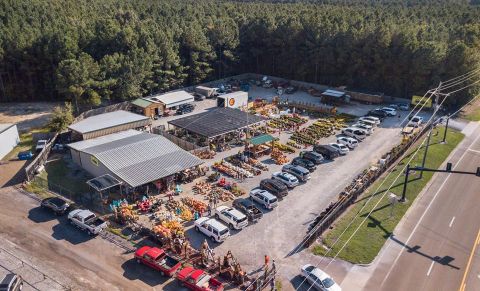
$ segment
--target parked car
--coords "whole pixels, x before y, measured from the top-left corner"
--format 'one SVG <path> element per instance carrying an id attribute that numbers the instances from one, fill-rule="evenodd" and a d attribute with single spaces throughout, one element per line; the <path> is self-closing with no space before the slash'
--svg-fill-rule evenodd
<path id="1" fill-rule="evenodd" d="M 367 121 L 375 123 L 377 125 L 379 125 L 381 122 L 380 118 L 373 116 L 364 116 L 359 118 L 359 121 Z"/>
<path id="2" fill-rule="evenodd" d="M 235 229 L 240 230 L 244 228 L 248 225 L 248 217 L 239 211 L 231 207 L 225 206 L 220 206 L 215 209 L 215 218 L 218 220 L 222 221 L 227 225 L 228 225 L 230 229 Z"/>
<path id="3" fill-rule="evenodd" d="M 345 155 L 349 153 L 349 148 L 345 145 L 338 143 L 330 143 L 329 145 L 337 149 L 340 155 Z"/>
<path id="4" fill-rule="evenodd" d="M 367 115 L 370 116 L 379 117 L 377 118 L 383 119 L 387 117 L 388 115 L 387 113 L 379 109 L 377 109 L 369 111 Z"/>
<path id="5" fill-rule="evenodd" d="M 386 112 L 388 116 L 396 116 L 397 114 L 396 110 L 394 108 L 388 107 L 384 107 L 380 109 L 385 112 Z"/>
<path id="6" fill-rule="evenodd" d="M 364 123 L 359 122 L 352 125 L 350 127 L 354 128 L 358 128 L 363 130 L 365 131 L 367 135 L 371 135 L 373 133 L 375 125 L 371 125 Z"/>
<path id="7" fill-rule="evenodd" d="M 36 145 L 35 150 L 37 153 L 42 151 L 45 147 L 47 144 L 47 140 L 38 140 Z"/>
<path id="8" fill-rule="evenodd" d="M 278 206 L 278 199 L 273 195 L 267 191 L 266 190 L 258 189 L 253 189 L 249 194 L 250 198 L 254 201 L 260 204 L 266 209 L 273 209 Z"/>
<path id="9" fill-rule="evenodd" d="M 282 167 L 282 171 L 285 172 L 289 173 L 293 175 L 298 179 L 303 182 L 305 182 L 311 178 L 309 170 L 305 168 L 300 166 L 296 166 L 291 164 L 287 164 Z"/>
<path id="10" fill-rule="evenodd" d="M 176 114 L 181 115 L 192 112 L 194 109 L 194 105 L 190 104 L 182 104 L 184 105 L 180 105 L 176 112 Z"/>
<path id="11" fill-rule="evenodd" d="M 221 291 L 225 289 L 222 283 L 204 271 L 199 269 L 196 269 L 190 266 L 187 266 L 177 273 L 176 277 L 181 283 L 181 285 L 186 287 L 191 290 L 198 291 Z"/>
<path id="12" fill-rule="evenodd" d="M 408 111 L 410 109 L 410 105 L 406 103 L 404 104 L 399 104 L 398 109 L 402 111 Z"/>
<path id="13" fill-rule="evenodd" d="M 59 197 L 48 197 L 50 198 L 46 198 L 41 201 L 41 207 L 46 209 L 50 209 L 52 211 L 57 215 L 63 215 L 67 211 L 70 206 L 68 202 L 63 199 Z"/>
<path id="14" fill-rule="evenodd" d="M 419 116 L 413 116 L 409 118 L 409 120 L 408 125 L 411 126 L 415 126 L 413 127 L 417 126 L 417 127 L 421 125 L 423 121 L 423 118 Z"/>
<path id="15" fill-rule="evenodd" d="M 317 165 L 321 164 L 324 160 L 324 157 L 320 154 L 314 151 L 301 151 L 299 154 L 300 157 L 311 161 L 315 164 Z"/>
<path id="16" fill-rule="evenodd" d="M 31 151 L 22 151 L 17 154 L 17 158 L 20 160 L 29 160 L 33 158 L 33 155 Z"/>
<path id="17" fill-rule="evenodd" d="M 293 86 L 288 86 L 285 91 L 286 94 L 292 94 L 297 91 L 297 88 Z"/>
<path id="18" fill-rule="evenodd" d="M 353 149 L 357 147 L 358 146 L 358 142 L 355 138 L 343 136 L 337 138 L 337 142 L 338 144 L 342 144 L 346 146 L 350 149 Z"/>
<path id="19" fill-rule="evenodd" d="M 194 222 L 195 228 L 197 231 L 201 232 L 215 242 L 223 242 L 226 238 L 230 236 L 229 228 L 217 220 L 213 218 L 205 217 L 201 217 Z"/>
<path id="20" fill-rule="evenodd" d="M 263 179 L 260 183 L 260 189 L 266 190 L 270 193 L 277 197 L 279 201 L 283 200 L 284 197 L 288 195 L 288 190 L 287 186 L 283 183 L 277 180 L 271 179 Z"/>
<path id="21" fill-rule="evenodd" d="M 311 172 L 315 171 L 316 169 L 315 163 L 310 160 L 302 158 L 303 157 L 297 157 L 293 159 L 291 163 L 293 165 L 300 166 L 307 169 Z"/>
<path id="22" fill-rule="evenodd" d="M 272 179 L 277 180 L 283 183 L 289 188 L 293 188 L 299 185 L 299 180 L 294 176 L 288 173 L 284 172 L 276 172 L 272 174 Z"/>
<path id="23" fill-rule="evenodd" d="M 252 222 L 256 222 L 263 217 L 263 212 L 259 209 L 256 206 L 251 200 L 242 198 L 238 198 L 233 201 L 232 206 L 234 207 L 240 211 L 247 216 L 248 220 Z"/>
<path id="24" fill-rule="evenodd" d="M 19 291 L 23 289 L 23 280 L 21 276 L 13 273 L 7 273 L 0 282 L 0 291 Z"/>
<path id="25" fill-rule="evenodd" d="M 68 219 L 70 223 L 85 231 L 90 235 L 95 235 L 100 233 L 107 227 L 107 223 L 103 220 L 99 218 L 92 212 L 88 210 L 77 209 L 72 211 L 68 214 Z"/>
<path id="26" fill-rule="evenodd" d="M 313 150 L 318 153 L 320 154 L 324 157 L 329 160 L 334 160 L 336 157 L 340 156 L 339 155 L 338 151 L 334 148 L 328 145 L 314 145 Z"/>
<path id="27" fill-rule="evenodd" d="M 206 99 L 205 95 L 203 95 L 199 93 L 195 92 L 194 94 L 193 92 L 194 100 L 197 101 L 202 101 Z"/>
<path id="28" fill-rule="evenodd" d="M 177 272 L 182 265 L 182 262 L 174 257 L 167 254 L 164 250 L 160 248 L 147 246 L 144 246 L 135 251 L 134 257 L 137 262 L 148 266 L 158 271 L 162 276 L 166 276 L 171 277 Z"/>
<path id="29" fill-rule="evenodd" d="M 346 135 L 347 136 L 352 137 L 360 141 L 364 140 L 366 137 L 367 136 L 366 131 L 363 130 L 358 128 L 349 127 L 342 130 L 342 134 Z"/>
<path id="30" fill-rule="evenodd" d="M 334 281 L 329 275 L 318 268 L 310 264 L 306 264 L 301 269 L 301 275 L 306 278 L 306 279 L 316 290 L 323 291 L 340 291 L 342 290 L 340 286 L 334 282 Z"/>

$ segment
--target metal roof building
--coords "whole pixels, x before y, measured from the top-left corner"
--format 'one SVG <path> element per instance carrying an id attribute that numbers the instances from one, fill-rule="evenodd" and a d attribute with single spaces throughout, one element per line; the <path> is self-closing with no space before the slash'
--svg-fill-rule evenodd
<path id="1" fill-rule="evenodd" d="M 135 129 L 147 126 L 151 124 L 151 118 L 122 110 L 118 110 L 89 117 L 71 125 L 68 127 L 72 132 L 83 140 L 85 140 L 114 133 L 130 129 Z"/>
<path id="2" fill-rule="evenodd" d="M 17 127 L 15 124 L 7 123 L 3 124 L 0 124 L 0 159 L 1 159 L 5 156 L 12 150 L 15 148 L 20 141 L 18 132 Z"/>
<path id="3" fill-rule="evenodd" d="M 166 109 L 189 103 L 194 102 L 194 96 L 185 91 L 182 90 L 178 91 L 162 94 L 149 97 L 144 97 L 143 99 L 151 102 L 162 103 Z"/>
<path id="4" fill-rule="evenodd" d="M 185 151 L 162 136 L 134 130 L 128 130 L 126 131 L 112 134 L 93 139 L 73 143 L 68 145 L 71 150 L 72 159 L 79 165 L 91 174 L 96 177 L 109 174 L 131 186 L 135 187 L 159 180 L 185 170 L 199 165 L 204 162 L 195 156 Z"/>
<path id="5" fill-rule="evenodd" d="M 225 107 L 219 107 L 207 112 L 200 113 L 169 121 L 168 124 L 184 129 L 192 133 L 209 138 L 218 136 L 256 124 L 260 123 L 267 120 L 266 118 L 252 114 L 236 109 Z"/>

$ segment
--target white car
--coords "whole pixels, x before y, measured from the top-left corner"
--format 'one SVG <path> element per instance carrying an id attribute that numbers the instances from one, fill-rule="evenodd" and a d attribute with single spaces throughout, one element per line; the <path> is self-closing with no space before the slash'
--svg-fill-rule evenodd
<path id="1" fill-rule="evenodd" d="M 244 214 L 237 210 L 231 207 L 225 206 L 220 206 L 215 209 L 215 218 L 222 221 L 228 225 L 230 229 L 235 229 L 240 230 L 247 226 L 248 224 L 248 218 Z"/>
<path id="2" fill-rule="evenodd" d="M 337 138 L 337 142 L 338 144 L 342 144 L 346 146 L 350 149 L 353 149 L 358 146 L 358 142 L 355 138 L 342 136 Z"/>
<path id="3" fill-rule="evenodd" d="M 368 124 L 362 123 L 356 123 L 349 127 L 358 128 L 366 131 L 367 135 L 368 135 L 372 134 L 374 130 L 374 126 Z"/>
<path id="4" fill-rule="evenodd" d="M 41 152 L 45 147 L 47 143 L 47 140 L 38 140 L 36 145 L 35 150 L 37 152 Z"/>
<path id="5" fill-rule="evenodd" d="M 276 196 L 265 190 L 257 189 L 253 189 L 249 194 L 250 198 L 254 201 L 260 204 L 266 209 L 273 209 L 278 206 L 278 200 Z"/>
<path id="6" fill-rule="evenodd" d="M 306 279 L 316 290 L 323 291 L 342 291 L 341 287 L 326 273 L 318 268 L 310 264 L 307 264 L 301 268 L 301 275 L 306 278 Z"/>
<path id="7" fill-rule="evenodd" d="M 349 152 L 349 148 L 346 146 L 342 144 L 338 143 L 330 143 L 329 145 L 337 149 L 339 153 L 339 154 L 344 155 L 348 154 Z"/>
<path id="8" fill-rule="evenodd" d="M 412 117 L 408 123 L 408 126 L 412 126 L 417 127 L 421 125 L 423 121 L 423 118 L 419 116 L 416 116 Z"/>
<path id="9" fill-rule="evenodd" d="M 365 117 L 361 117 L 360 116 L 359 121 L 368 121 L 373 122 L 377 125 L 381 123 L 380 119 L 378 117 L 370 116 L 363 116 Z"/>
<path id="10" fill-rule="evenodd" d="M 229 228 L 217 220 L 213 218 L 205 217 L 201 217 L 194 222 L 195 228 L 197 231 L 201 232 L 208 237 L 213 241 L 218 242 L 223 242 L 226 238 L 230 236 Z"/>
<path id="11" fill-rule="evenodd" d="M 299 185 L 299 181 L 296 177 L 291 174 L 284 172 L 276 172 L 272 174 L 272 179 L 278 180 L 285 184 L 287 187 L 292 188 L 293 188 Z"/>
<path id="12" fill-rule="evenodd" d="M 379 110 L 381 110 L 387 113 L 388 116 L 396 116 L 397 114 L 396 110 L 394 108 L 388 107 L 384 107 Z"/>
<path id="13" fill-rule="evenodd" d="M 342 130 L 342 134 L 346 135 L 347 136 L 352 137 L 360 141 L 361 141 L 366 138 L 366 131 L 363 130 L 358 128 L 349 127 Z"/>

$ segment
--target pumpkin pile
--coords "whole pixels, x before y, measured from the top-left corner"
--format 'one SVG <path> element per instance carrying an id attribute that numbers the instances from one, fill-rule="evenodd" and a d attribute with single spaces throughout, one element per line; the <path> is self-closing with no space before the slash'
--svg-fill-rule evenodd
<path id="1" fill-rule="evenodd" d="M 271 157 L 275 162 L 278 165 L 282 165 L 286 163 L 288 163 L 289 160 L 288 159 L 281 151 L 275 148 L 272 150 Z"/>
<path id="2" fill-rule="evenodd" d="M 190 197 L 184 197 L 186 198 L 182 198 L 182 202 L 187 206 L 194 211 L 196 211 L 199 213 L 203 213 L 205 212 L 207 208 L 207 204 L 203 202 Z"/>

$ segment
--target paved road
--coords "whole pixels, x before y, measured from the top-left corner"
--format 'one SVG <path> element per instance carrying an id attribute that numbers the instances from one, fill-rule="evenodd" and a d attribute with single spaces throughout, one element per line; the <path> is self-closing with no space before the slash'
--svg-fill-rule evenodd
<path id="1" fill-rule="evenodd" d="M 64 290 L 68 288 L 76 290 L 178 290 L 178 284 L 172 280 L 168 281 L 145 266 L 138 265 L 131 259 L 133 254 L 125 253 L 122 249 L 99 237 L 93 238 L 74 228 L 65 221 L 65 217 L 57 217 L 39 208 L 38 202 L 10 187 L 0 189 L 0 204 L 3 208 L 0 212 L 0 276 L 11 270 L 20 274 L 31 286 L 26 285 L 26 290 Z"/>
<path id="2" fill-rule="evenodd" d="M 429 187 L 421 195 L 394 232 L 394 236 L 389 240 L 373 264 L 367 268 L 355 266 L 351 269 L 349 274 L 341 285 L 346 290 L 480 290 L 480 252 L 478 246 L 480 239 L 480 221 L 478 217 L 480 210 L 480 178 L 469 175 L 458 175 L 436 174 Z M 476 128 L 460 145 L 449 160 L 454 164 L 455 169 L 473 171 L 480 165 L 480 129 Z"/>

